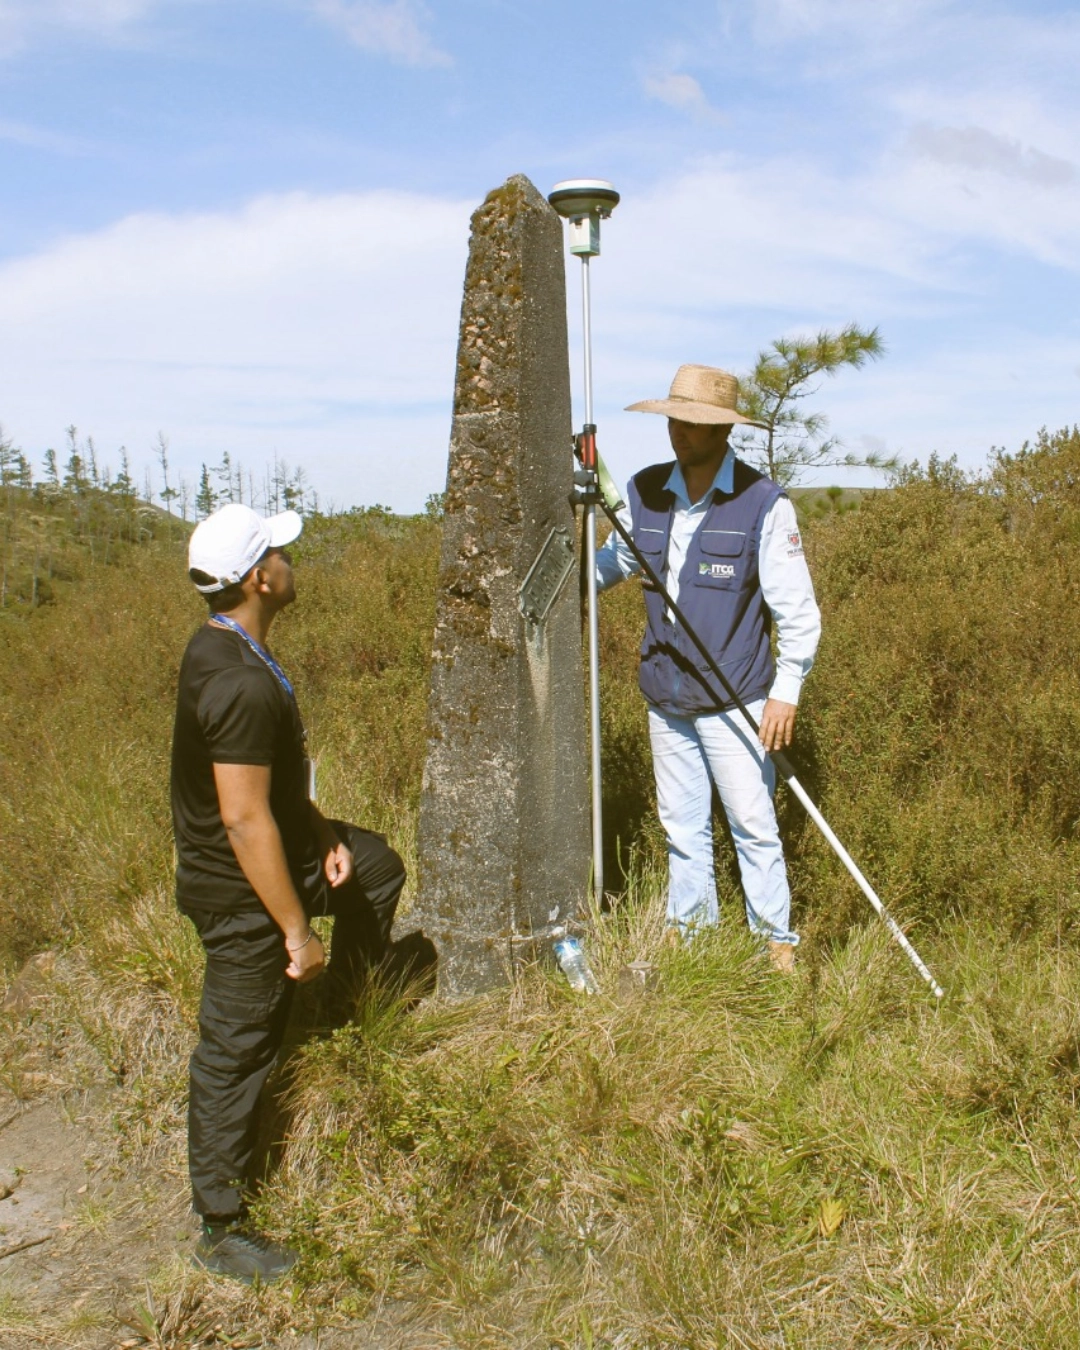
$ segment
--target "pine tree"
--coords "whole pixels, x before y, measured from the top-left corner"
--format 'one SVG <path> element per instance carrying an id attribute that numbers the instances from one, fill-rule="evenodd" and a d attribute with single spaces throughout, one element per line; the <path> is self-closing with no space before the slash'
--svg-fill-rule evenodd
<path id="1" fill-rule="evenodd" d="M 46 486 L 51 488 L 58 489 L 60 484 L 56 450 L 49 447 L 44 454 L 44 466 Z"/>
<path id="2" fill-rule="evenodd" d="M 73 423 L 65 430 L 68 438 L 69 455 L 65 468 L 65 473 L 62 485 L 65 491 L 76 497 L 85 491 L 88 485 L 85 462 L 79 451 L 77 437 L 77 429 Z"/>
<path id="3" fill-rule="evenodd" d="M 899 462 L 896 457 L 845 452 L 836 438 L 826 436 L 827 420 L 823 413 L 803 411 L 802 402 L 816 393 L 820 385 L 813 382 L 818 375 L 833 376 L 846 367 L 859 368 L 868 361 L 880 359 L 885 349 L 877 328 L 865 331 L 852 323 L 837 332 L 822 330 L 813 338 L 780 339 L 759 354 L 752 372 L 740 381 L 740 412 L 761 424 L 766 438 L 762 446 L 759 431 L 741 427 L 732 442 L 741 455 L 783 486 L 791 485 L 805 470 L 836 467 L 867 467 L 882 471 L 895 470 Z"/>
<path id="4" fill-rule="evenodd" d="M 273 468 L 268 484 L 267 496 L 269 509 L 274 513 L 278 513 L 283 509 L 282 502 L 288 490 L 288 467 L 285 461 L 279 459 L 275 450 L 273 461 Z"/>
<path id="5" fill-rule="evenodd" d="M 178 489 L 172 487 L 169 482 L 168 441 L 163 432 L 159 431 L 155 452 L 162 471 L 164 485 L 159 495 L 166 506 L 167 512 L 171 518 L 172 512 L 172 503 L 179 495 Z"/>
<path id="6" fill-rule="evenodd" d="M 122 497 L 134 497 L 135 489 L 130 470 L 130 461 L 126 447 L 121 446 L 120 450 L 121 460 L 121 468 L 111 485 L 111 491 Z"/>
<path id="7" fill-rule="evenodd" d="M 292 476 L 286 479 L 283 490 L 284 509 L 291 509 L 303 513 L 305 509 L 307 493 L 307 476 L 303 467 L 297 467 Z"/>
<path id="8" fill-rule="evenodd" d="M 130 460 L 126 447 L 120 446 L 121 465 L 119 471 L 107 488 L 110 495 L 117 503 L 123 524 L 122 534 L 127 540 L 134 540 L 137 536 L 138 530 L 136 514 L 136 489 L 131 474 Z"/>
<path id="9" fill-rule="evenodd" d="M 88 436 L 85 443 L 88 475 L 89 483 L 95 487 L 102 486 L 102 481 L 96 455 L 96 448 L 92 437 Z"/>
<path id="10" fill-rule="evenodd" d="M 13 443 L 4 436 L 0 427 L 0 489 L 19 484 L 21 475 L 20 471 L 21 453 L 15 449 Z"/>
<path id="11" fill-rule="evenodd" d="M 207 466 L 204 462 L 201 466 L 201 474 L 194 504 L 197 517 L 201 519 L 205 518 L 215 511 L 217 503 L 217 496 L 211 484 Z"/>
<path id="12" fill-rule="evenodd" d="M 227 502 L 235 502 L 241 499 L 238 489 L 241 483 L 241 470 L 239 465 L 234 467 L 230 454 L 227 450 L 223 452 L 222 462 L 212 471 L 222 484 L 222 490 L 216 495 L 216 499 L 219 504 Z"/>

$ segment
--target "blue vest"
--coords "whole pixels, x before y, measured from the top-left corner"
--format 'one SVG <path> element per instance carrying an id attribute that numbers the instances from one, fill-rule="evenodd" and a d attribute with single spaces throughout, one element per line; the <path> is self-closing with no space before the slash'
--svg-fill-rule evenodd
<path id="1" fill-rule="evenodd" d="M 767 696 L 775 674 L 770 645 L 771 618 L 759 584 L 758 560 L 761 525 L 768 510 L 783 492 L 775 482 L 735 459 L 733 493 L 729 496 L 717 491 L 691 541 L 679 580 L 677 604 L 744 703 Z M 712 712 L 734 706 L 685 632 L 666 618 L 664 600 L 646 578 L 643 585 L 647 622 L 641 653 L 639 684 L 647 701 L 662 711 L 684 716 Z M 666 463 L 645 468 L 630 481 L 630 506 L 634 541 L 664 583 L 675 496 L 665 486 L 674 464 Z"/>

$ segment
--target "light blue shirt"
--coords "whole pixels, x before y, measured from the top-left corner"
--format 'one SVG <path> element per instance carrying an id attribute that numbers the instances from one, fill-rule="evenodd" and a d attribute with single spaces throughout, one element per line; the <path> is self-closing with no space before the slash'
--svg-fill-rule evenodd
<path id="1" fill-rule="evenodd" d="M 776 673 L 768 697 L 796 705 L 802 683 L 812 666 L 820 637 L 820 615 L 804 553 L 794 507 L 787 497 L 779 497 L 766 513 L 762 525 L 758 556 L 759 581 L 765 602 L 772 615 L 777 640 Z M 678 603 L 680 575 L 692 538 L 703 522 L 715 490 L 730 496 L 734 488 L 735 456 L 729 449 L 710 488 L 698 502 L 691 504 L 681 469 L 676 463 L 665 485 L 675 496 L 665 584 L 673 600 Z M 641 571 L 627 545 L 613 532 L 597 553 L 597 588 L 605 590 Z M 625 506 L 617 513 L 626 530 L 631 531 L 630 510 Z"/>

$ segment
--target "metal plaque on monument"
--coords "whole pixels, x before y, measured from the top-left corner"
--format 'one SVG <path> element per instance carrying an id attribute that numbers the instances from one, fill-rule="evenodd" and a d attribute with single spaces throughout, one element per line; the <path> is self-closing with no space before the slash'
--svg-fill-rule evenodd
<path id="1" fill-rule="evenodd" d="M 481 991 L 511 978 L 517 962 L 533 957 L 554 929 L 574 917 L 588 890 L 590 861 L 587 758 L 578 568 L 574 547 L 570 400 L 562 228 L 559 218 L 527 178 L 516 175 L 490 194 L 474 214 L 461 316 L 433 655 L 428 748 L 420 810 L 418 899 L 412 913 L 439 949 L 440 989 L 451 998 Z"/>

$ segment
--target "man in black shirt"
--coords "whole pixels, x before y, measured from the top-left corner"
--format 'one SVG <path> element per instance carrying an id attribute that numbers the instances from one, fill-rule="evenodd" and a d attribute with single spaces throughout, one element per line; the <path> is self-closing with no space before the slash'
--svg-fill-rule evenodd
<path id="1" fill-rule="evenodd" d="M 291 560 L 284 548 L 301 534 L 302 519 L 292 510 L 264 520 L 248 507 L 230 503 L 196 526 L 189 545 L 190 578 L 211 606 L 211 618 L 191 639 L 181 665 L 172 758 L 172 805 L 177 854 L 177 901 L 198 931 L 208 957 L 199 1020 L 201 1037 L 190 1067 L 189 1158 L 194 1207 L 205 1224 L 196 1259 L 209 1270 L 247 1280 L 273 1280 L 290 1269 L 293 1253 L 243 1228 L 245 1204 L 257 1134 L 260 1096 L 282 1043 L 294 983 L 313 980 L 325 967 L 323 944 L 308 922 L 312 914 L 336 916 L 330 976 L 340 996 L 384 956 L 405 873 L 400 859 L 381 836 L 322 816 L 313 802 L 304 731 L 291 683 L 264 644 L 275 616 L 296 598 Z"/>

